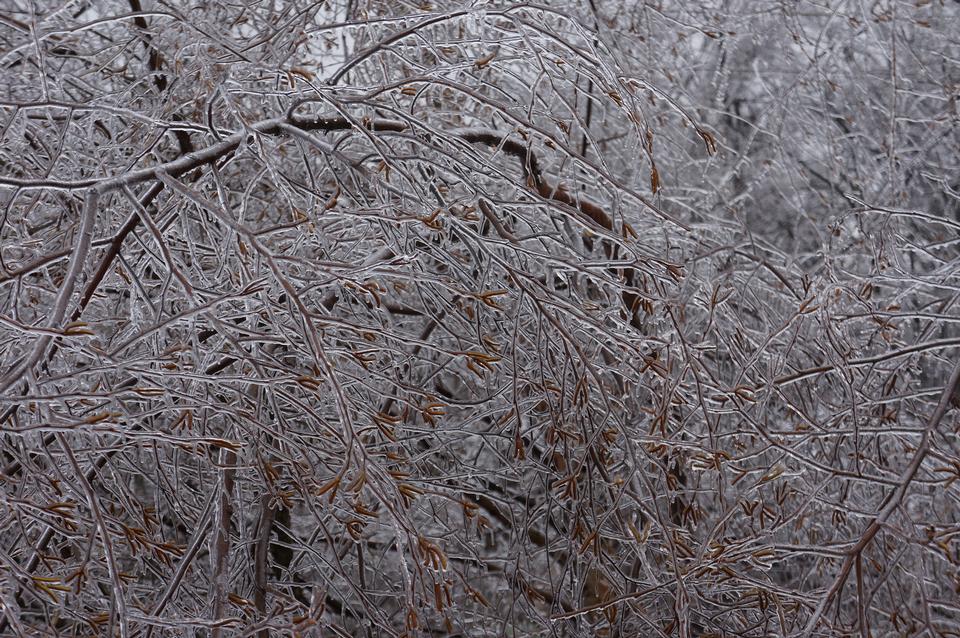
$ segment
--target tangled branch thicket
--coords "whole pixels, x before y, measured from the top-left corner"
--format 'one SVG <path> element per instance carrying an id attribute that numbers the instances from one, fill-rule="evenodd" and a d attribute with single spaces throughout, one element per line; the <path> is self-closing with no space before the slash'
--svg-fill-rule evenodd
<path id="1" fill-rule="evenodd" d="M 960 451 L 957 444 L 957 330 L 960 157 L 960 2 L 889 0 L 491 3 L 321 2 L 6 2 L 0 22 L 0 635 L 241 636 L 254 635 L 423 636 L 947 636 L 960 634 Z"/>

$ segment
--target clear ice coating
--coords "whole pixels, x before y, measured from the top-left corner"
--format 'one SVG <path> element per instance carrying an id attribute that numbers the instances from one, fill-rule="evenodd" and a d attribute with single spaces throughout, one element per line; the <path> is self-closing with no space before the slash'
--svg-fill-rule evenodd
<path id="1" fill-rule="evenodd" d="M 60 3 L 5 0 L 0 11 L 0 562 L 0 636 L 570 636 L 882 636 L 955 634 L 960 466 L 954 443 L 960 382 L 957 294 L 960 169 L 958 2 L 801 0 L 471 2 L 445 0 L 286 2 L 112 0 Z"/>

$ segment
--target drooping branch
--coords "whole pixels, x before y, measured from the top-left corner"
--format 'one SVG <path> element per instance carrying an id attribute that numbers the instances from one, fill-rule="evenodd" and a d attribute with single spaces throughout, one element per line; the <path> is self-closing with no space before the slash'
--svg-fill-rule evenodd
<path id="1" fill-rule="evenodd" d="M 155 166 L 140 169 L 109 178 L 66 181 L 51 179 L 30 180 L 0 177 L 0 184 L 12 185 L 22 189 L 89 190 L 101 196 L 116 190 L 155 180 L 140 201 L 141 208 L 150 205 L 165 188 L 160 176 L 165 174 L 175 178 L 210 163 L 216 162 L 235 152 L 247 139 L 247 133 L 236 133 L 202 150 L 185 154 L 178 158 Z M 612 233 L 615 228 L 613 217 L 599 205 L 586 198 L 572 195 L 558 184 L 554 184 L 540 171 L 541 164 L 535 152 L 522 142 L 495 131 L 480 129 L 459 129 L 452 133 L 467 143 L 495 147 L 518 160 L 525 182 L 543 199 L 571 208 L 585 224 Z M 72 321 L 77 321 L 111 268 L 126 239 L 140 225 L 141 217 L 135 210 L 114 237 L 91 278 L 86 285 L 76 308 L 70 316 Z M 307 117 L 288 112 L 287 117 L 266 120 L 251 126 L 252 130 L 265 135 L 282 135 L 289 125 L 305 131 L 336 132 L 354 128 L 356 123 L 344 117 Z M 17 381 L 27 369 L 39 361 L 51 338 L 37 344 L 35 352 L 4 375 L 2 387 L 6 388 Z M 410 126 L 403 122 L 383 118 L 363 121 L 368 131 L 401 133 L 410 131 Z M 624 292 L 624 303 L 632 322 L 640 297 L 629 290 Z M 629 288 L 634 284 L 633 269 L 627 269 L 623 275 Z M 89 247 L 91 239 L 87 237 L 84 245 Z M 608 257 L 615 254 L 608 247 Z M 626 226 L 623 233 L 630 232 Z"/>

